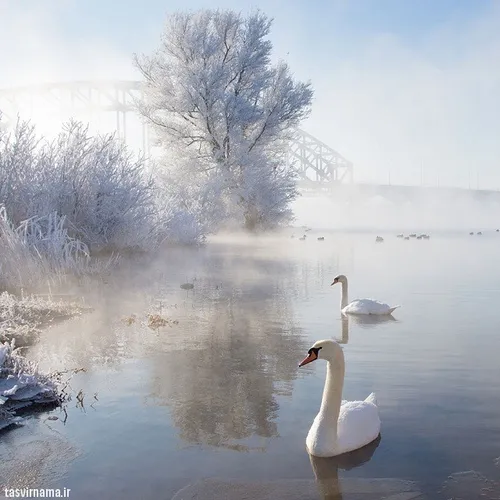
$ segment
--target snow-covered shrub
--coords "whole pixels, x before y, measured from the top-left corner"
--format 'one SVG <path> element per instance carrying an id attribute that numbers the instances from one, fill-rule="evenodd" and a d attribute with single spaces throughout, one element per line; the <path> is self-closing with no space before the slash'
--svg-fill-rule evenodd
<path id="1" fill-rule="evenodd" d="M 0 138 L 0 203 L 4 205 L 10 220 L 16 225 L 29 218 L 43 216 L 54 212 L 65 219 L 66 226 L 72 235 L 87 244 L 92 250 L 148 247 L 152 220 L 157 216 L 154 200 L 154 183 L 147 171 L 145 158 L 134 156 L 123 143 L 110 134 L 91 136 L 87 127 L 78 122 L 70 121 L 55 141 L 49 143 L 38 140 L 32 126 L 24 122 L 19 122 L 13 132 Z"/>
<path id="2" fill-rule="evenodd" d="M 166 226 L 166 240 L 170 243 L 187 244 L 200 243 L 205 240 L 205 235 L 202 227 L 196 215 L 180 209 L 173 212 Z"/>
<path id="3" fill-rule="evenodd" d="M 136 157 L 127 150 L 126 146 L 112 135 L 89 136 L 88 128 L 79 122 L 70 122 L 65 127 L 58 139 L 49 145 L 45 145 L 40 154 L 41 170 L 46 174 L 46 181 L 51 178 L 52 192 L 47 196 L 41 198 L 41 206 L 37 207 L 36 213 L 43 213 L 50 207 L 58 213 L 67 217 L 78 237 L 88 244 L 92 249 L 112 248 L 117 249 L 149 246 L 150 221 L 155 215 L 156 208 L 153 201 L 153 181 L 147 173 L 144 157 Z"/>
<path id="4" fill-rule="evenodd" d="M 70 237 L 64 223 L 64 218 L 54 213 L 45 216 L 32 218 L 22 222 L 17 228 L 9 221 L 5 208 L 0 205 L 0 288 L 5 289 L 34 288 L 39 284 L 58 280 L 65 274 L 87 274 L 92 268 L 88 247 L 80 241 Z"/>
<path id="5" fill-rule="evenodd" d="M 188 244 L 195 244 L 203 242 L 206 236 L 215 230 L 214 222 L 223 218 L 220 209 L 220 198 L 216 197 L 215 193 L 210 193 L 210 184 L 199 185 L 194 174 L 190 176 L 191 182 L 187 183 L 184 179 L 180 179 L 163 168 L 156 167 L 154 175 L 155 181 L 155 204 L 158 210 L 158 220 L 157 225 L 159 229 L 157 240 L 161 242 Z"/>
<path id="6" fill-rule="evenodd" d="M 35 133 L 35 127 L 19 119 L 13 131 L 0 133 L 0 205 L 4 206 L 11 221 L 16 224 L 35 215 L 43 215 L 48 212 L 37 213 L 33 212 L 33 203 L 42 189 L 46 191 L 51 189 L 50 183 L 45 186 L 40 185 L 40 174 L 38 150 L 40 142 Z"/>
<path id="7" fill-rule="evenodd" d="M 34 127 L 27 122 L 19 121 L 12 132 L 0 134 L 0 205 L 4 206 L 1 223 L 6 236 L 0 247 L 5 246 L 7 250 L 0 259 L 9 281 L 19 283 L 24 280 L 12 279 L 14 270 L 22 267 L 33 280 L 60 265 L 65 269 L 80 267 L 91 251 L 119 251 L 125 249 L 149 250 L 166 241 L 197 243 L 203 239 L 207 225 L 195 215 L 199 209 L 191 204 L 183 205 L 180 201 L 188 195 L 179 191 L 173 179 L 168 179 L 143 157 L 133 155 L 124 144 L 112 135 L 90 135 L 87 126 L 73 120 L 66 124 L 57 139 L 49 143 L 37 138 Z M 24 258 L 31 259 L 27 266 L 21 266 Z M 39 267 L 35 272 L 31 274 L 31 267 Z M 89 272 L 89 262 L 84 262 Z"/>

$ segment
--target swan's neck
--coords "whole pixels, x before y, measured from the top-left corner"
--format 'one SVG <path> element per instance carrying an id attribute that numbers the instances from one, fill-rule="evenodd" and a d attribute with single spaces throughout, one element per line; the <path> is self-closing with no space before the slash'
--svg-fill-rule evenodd
<path id="1" fill-rule="evenodd" d="M 341 284 L 341 309 L 342 309 L 348 305 L 348 285 L 347 281 L 342 281 Z"/>
<path id="2" fill-rule="evenodd" d="M 343 354 L 340 354 L 335 362 L 327 361 L 327 372 L 320 412 L 331 427 L 336 429 L 342 400 L 342 393 L 344 378 L 345 366 Z"/>

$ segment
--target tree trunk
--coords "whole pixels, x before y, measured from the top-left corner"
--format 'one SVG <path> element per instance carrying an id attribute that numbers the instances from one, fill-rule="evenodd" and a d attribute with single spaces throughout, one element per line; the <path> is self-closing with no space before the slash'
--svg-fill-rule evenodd
<path id="1" fill-rule="evenodd" d="M 261 217 L 256 208 L 250 205 L 245 212 L 245 219 L 244 226 L 246 231 L 255 232 L 258 228 L 258 224 Z"/>

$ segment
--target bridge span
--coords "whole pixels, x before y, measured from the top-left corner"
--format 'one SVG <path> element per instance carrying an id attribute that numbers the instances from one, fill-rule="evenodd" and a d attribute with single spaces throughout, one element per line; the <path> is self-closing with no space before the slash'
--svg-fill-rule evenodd
<path id="1" fill-rule="evenodd" d="M 423 202 L 427 201 L 431 202 L 435 200 L 443 201 L 448 200 L 458 201 L 462 200 L 491 202 L 500 203 L 500 191 L 467 189 L 455 187 L 417 186 L 397 185 L 383 185 L 356 183 L 348 184 L 332 184 L 319 186 L 313 183 L 305 181 L 299 181 L 299 189 L 303 197 L 331 197 L 343 201 L 350 201 L 376 199 L 397 204 L 416 201 Z"/>

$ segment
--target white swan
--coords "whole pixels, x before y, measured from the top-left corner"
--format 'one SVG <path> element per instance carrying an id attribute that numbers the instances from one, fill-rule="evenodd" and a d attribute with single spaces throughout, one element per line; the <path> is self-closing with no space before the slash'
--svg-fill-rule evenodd
<path id="1" fill-rule="evenodd" d="M 331 284 L 332 286 L 340 282 L 342 287 L 341 294 L 341 311 L 343 314 L 364 315 L 389 315 L 400 306 L 398 305 L 392 307 L 387 304 L 371 299 L 356 299 L 349 303 L 348 302 L 348 283 L 346 275 L 337 275 Z"/>
<path id="2" fill-rule="evenodd" d="M 379 435 L 381 426 L 375 394 L 371 393 L 364 401 L 342 401 L 342 394 L 345 365 L 343 351 L 339 344 L 332 340 L 322 340 L 316 342 L 308 352 L 308 356 L 300 363 L 299 367 L 318 359 L 325 359 L 327 363 L 327 372 L 321 407 L 310 429 L 306 439 L 306 446 L 309 453 L 314 456 L 321 457 L 329 457 L 338 455 L 361 448 L 375 440 Z"/>

